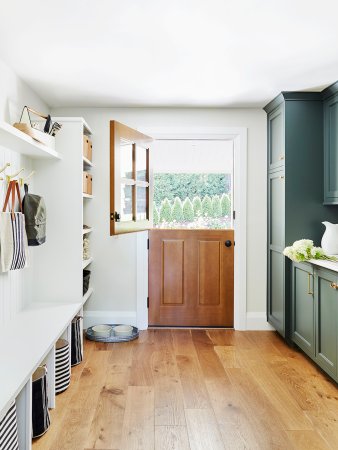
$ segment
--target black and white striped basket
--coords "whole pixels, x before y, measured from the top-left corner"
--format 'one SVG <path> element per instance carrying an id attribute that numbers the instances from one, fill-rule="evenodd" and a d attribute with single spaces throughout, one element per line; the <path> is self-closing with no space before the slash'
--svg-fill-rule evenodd
<path id="1" fill-rule="evenodd" d="M 50 425 L 50 419 L 48 407 L 47 380 L 47 368 L 44 366 L 39 366 L 32 376 L 32 426 L 33 430 L 32 437 L 36 438 L 43 435 L 48 429 Z"/>
<path id="2" fill-rule="evenodd" d="M 18 433 L 16 411 L 16 405 L 14 400 L 9 409 L 4 417 L 0 423 L 0 450 L 19 450 L 18 441 Z"/>
<path id="3" fill-rule="evenodd" d="M 74 366 L 82 362 L 83 358 L 82 351 L 81 326 L 81 323 L 82 317 L 78 316 L 72 320 L 71 329 L 71 365 Z"/>
<path id="4" fill-rule="evenodd" d="M 68 341 L 64 339 L 59 339 L 55 345 L 55 393 L 58 394 L 64 391 L 69 387 L 71 374 L 70 365 L 70 350 Z"/>

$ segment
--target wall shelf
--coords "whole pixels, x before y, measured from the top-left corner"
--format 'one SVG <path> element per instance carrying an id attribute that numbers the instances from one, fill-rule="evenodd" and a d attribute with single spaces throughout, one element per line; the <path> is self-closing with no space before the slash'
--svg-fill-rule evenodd
<path id="1" fill-rule="evenodd" d="M 61 159 L 61 155 L 57 151 L 42 144 L 38 142 L 26 134 L 5 122 L 0 122 L 0 145 L 11 150 L 30 157 L 33 158 L 38 158 Z"/>
<path id="2" fill-rule="evenodd" d="M 83 301 L 82 304 L 84 305 L 89 298 L 92 294 L 94 291 L 93 287 L 89 287 L 88 291 L 86 293 L 83 297 Z"/>
<path id="3" fill-rule="evenodd" d="M 83 235 L 90 233 L 94 230 L 93 229 L 92 227 L 90 228 L 84 228 L 83 231 Z"/>
<path id="4" fill-rule="evenodd" d="M 93 195 L 89 194 L 83 193 L 83 198 L 90 199 L 94 198 Z"/>
<path id="5" fill-rule="evenodd" d="M 84 166 L 91 167 L 93 167 L 93 163 L 88 159 L 84 156 L 83 155 L 83 160 Z"/>
<path id="6" fill-rule="evenodd" d="M 89 264 L 91 264 L 93 260 L 93 257 L 90 258 L 86 260 L 83 260 L 83 264 L 82 265 L 84 270 Z"/>

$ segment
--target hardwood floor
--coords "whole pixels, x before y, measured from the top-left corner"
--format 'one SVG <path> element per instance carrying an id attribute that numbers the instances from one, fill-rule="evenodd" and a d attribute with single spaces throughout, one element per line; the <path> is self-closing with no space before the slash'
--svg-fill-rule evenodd
<path id="1" fill-rule="evenodd" d="M 294 449 L 319 450 L 338 448 L 338 387 L 300 352 L 290 348 L 273 332 L 237 332 L 230 330 L 155 330 L 143 331 L 137 341 L 118 344 L 102 344 L 85 341 L 85 362 L 72 369 L 72 383 L 67 391 L 57 396 L 56 409 L 51 412 L 52 428 L 41 438 L 34 441 L 33 450 L 90 450 L 94 449 L 117 450 L 181 450 Z"/>

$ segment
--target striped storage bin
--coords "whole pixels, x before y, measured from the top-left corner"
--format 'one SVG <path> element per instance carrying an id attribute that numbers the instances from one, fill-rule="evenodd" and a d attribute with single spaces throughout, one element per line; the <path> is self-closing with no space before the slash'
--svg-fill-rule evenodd
<path id="1" fill-rule="evenodd" d="M 69 387 L 71 374 L 70 367 L 70 350 L 68 341 L 64 339 L 59 339 L 55 345 L 55 393 L 58 394 L 64 391 Z"/>
<path id="2" fill-rule="evenodd" d="M 5 416 L 0 423 L 0 450 L 19 450 L 18 441 L 18 431 L 17 427 L 16 406 L 15 402 L 14 400 L 10 407 Z"/>
<path id="3" fill-rule="evenodd" d="M 32 377 L 32 426 L 33 430 L 32 437 L 36 438 L 44 434 L 48 429 L 50 425 L 50 419 L 48 407 L 47 382 L 47 368 L 44 366 L 42 366 L 37 368 Z"/>
<path id="4" fill-rule="evenodd" d="M 71 329 L 71 365 L 73 366 L 78 364 L 82 362 L 83 358 L 82 351 L 81 328 L 81 323 L 82 317 L 78 316 L 72 320 Z"/>

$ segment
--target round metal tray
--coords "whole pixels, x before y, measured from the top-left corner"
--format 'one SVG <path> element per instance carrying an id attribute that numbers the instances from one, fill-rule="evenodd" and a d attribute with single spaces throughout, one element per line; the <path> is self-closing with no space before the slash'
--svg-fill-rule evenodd
<path id="1" fill-rule="evenodd" d="M 137 339 L 139 336 L 139 331 L 137 327 L 133 327 L 132 334 L 128 336 L 117 336 L 115 335 L 113 329 L 110 336 L 104 337 L 96 336 L 93 331 L 92 328 L 94 327 L 89 327 L 86 331 L 86 338 L 93 341 L 104 342 L 112 343 L 117 342 L 125 342 Z M 123 325 L 121 324 L 104 324 L 114 327 L 118 325 Z"/>

